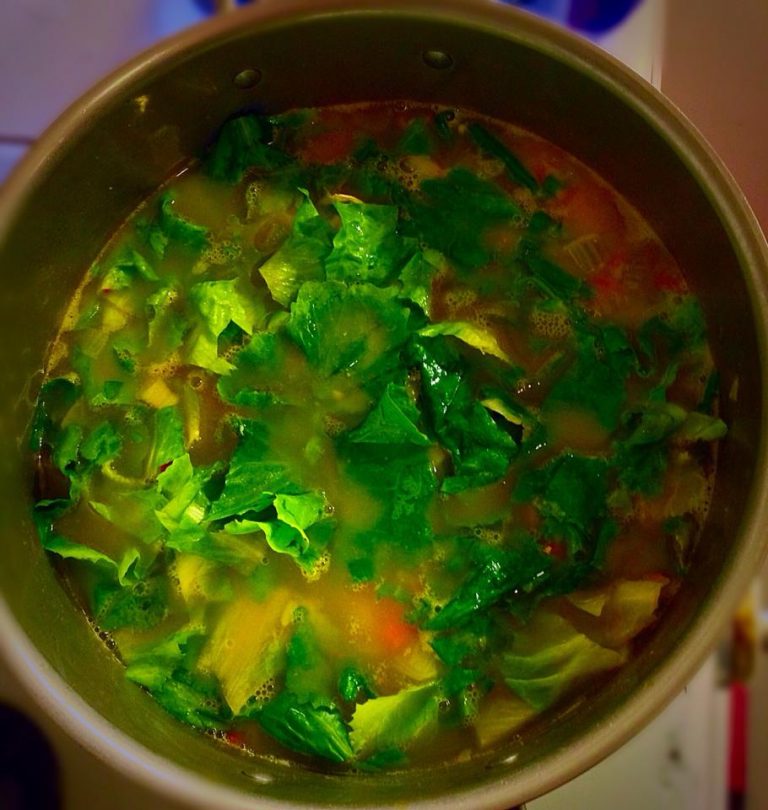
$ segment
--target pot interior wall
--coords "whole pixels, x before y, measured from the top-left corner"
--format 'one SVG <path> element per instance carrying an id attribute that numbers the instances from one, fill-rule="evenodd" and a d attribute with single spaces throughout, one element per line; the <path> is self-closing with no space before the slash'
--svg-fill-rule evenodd
<path id="1" fill-rule="evenodd" d="M 126 75 L 83 110 L 82 122 L 61 145 L 34 157 L 40 164 L 0 244 L 3 290 L 0 314 L 0 361 L 5 377 L 0 420 L 1 528 L 4 551 L 0 577 L 6 598 L 27 634 L 61 676 L 95 709 L 122 730 L 172 761 L 249 792 L 316 803 L 365 804 L 439 795 L 452 789 L 476 786 L 514 771 L 501 761 L 516 753 L 515 774 L 538 767 L 545 757 L 571 745 L 589 730 L 607 725 L 627 691 L 658 678 L 658 665 L 677 647 L 697 613 L 712 599 L 732 563 L 756 465 L 762 418 L 760 352 L 751 317 L 751 290 L 740 269 L 741 249 L 735 236 L 721 225 L 718 205 L 690 172 L 687 161 L 646 118 L 641 107 L 579 56 L 569 56 L 540 35 L 545 28 L 514 15 L 522 28 L 504 33 L 493 26 L 444 15 L 428 17 L 403 3 L 397 12 L 365 10 L 289 21 L 274 13 L 272 22 L 213 33 L 206 46 L 156 59 L 149 67 Z M 721 473 L 695 574 L 638 660 L 595 699 L 587 712 L 576 706 L 538 742 L 536 733 L 486 757 L 484 762 L 425 773 L 345 779 L 254 763 L 176 724 L 126 680 L 82 616 L 73 610 L 38 545 L 29 517 L 30 470 L 24 443 L 18 439 L 26 430 L 46 348 L 70 294 L 108 236 L 138 203 L 190 156 L 199 153 L 223 119 L 242 108 L 277 111 L 304 105 L 393 98 L 414 99 L 472 108 L 534 130 L 570 150 L 615 184 L 648 217 L 685 269 L 704 302 L 727 393 L 738 379 L 738 398 L 724 397 L 724 413 L 732 428 L 721 452 Z M 252 90 L 237 89 L 232 78 L 246 67 L 261 71 L 261 80 Z M 450 55 L 449 67 L 431 68 L 422 57 L 430 49 Z"/>

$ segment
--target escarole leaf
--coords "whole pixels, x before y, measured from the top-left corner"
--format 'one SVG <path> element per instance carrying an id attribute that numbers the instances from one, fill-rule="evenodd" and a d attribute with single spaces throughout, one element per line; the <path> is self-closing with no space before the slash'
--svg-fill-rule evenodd
<path id="1" fill-rule="evenodd" d="M 282 692 L 279 696 L 265 706 L 255 717 L 264 730 L 289 749 L 301 753 L 320 757 L 335 762 L 344 762 L 352 758 L 354 753 L 349 738 L 347 728 L 339 711 L 333 704 L 302 701 L 289 692 Z"/>
<path id="2" fill-rule="evenodd" d="M 484 354 L 489 354 L 511 365 L 512 361 L 510 357 L 501 347 L 495 335 L 488 329 L 473 323 L 465 321 L 444 321 L 432 324 L 419 330 L 419 334 L 426 337 L 433 337 L 443 335 L 453 336 Z"/>
<path id="3" fill-rule="evenodd" d="M 510 149 L 478 122 L 470 122 L 467 128 L 470 136 L 483 151 L 501 160 L 507 171 L 508 176 L 515 182 L 533 192 L 538 191 L 539 185 L 536 179 L 517 156 L 513 154 Z"/>
<path id="4" fill-rule="evenodd" d="M 307 490 L 294 481 L 285 464 L 268 460 L 266 456 L 266 434 L 263 424 L 253 420 L 242 420 L 239 427 L 240 440 L 231 460 L 220 496 L 211 503 L 204 515 L 207 527 L 224 520 L 223 531 L 233 536 L 263 533 L 269 546 L 273 551 L 291 556 L 306 570 L 311 571 L 325 547 L 334 522 L 329 518 L 327 501 L 321 492 Z"/>
<path id="5" fill-rule="evenodd" d="M 437 730 L 439 706 L 441 695 L 437 684 L 431 683 L 403 690 L 393 695 L 372 698 L 356 706 L 350 725 L 351 729 L 350 738 L 356 757 L 363 760 L 373 754 L 395 750 L 403 751 Z"/>
<path id="6" fill-rule="evenodd" d="M 216 521 L 251 512 L 258 513 L 271 505 L 273 497 L 270 493 L 299 494 L 303 490 L 292 482 L 284 465 L 266 459 L 268 440 L 266 426 L 258 420 L 244 419 L 236 421 L 235 427 L 238 437 L 238 443 L 232 456 L 222 492 L 213 502 L 207 516 L 209 521 Z"/>
<path id="7" fill-rule="evenodd" d="M 650 399 L 641 405 L 626 411 L 622 417 L 624 432 L 614 443 L 614 460 L 619 480 L 630 492 L 638 492 L 649 496 L 661 492 L 669 460 L 670 443 L 678 440 L 687 441 L 714 441 L 726 435 L 727 427 L 721 419 L 694 411 L 688 412 L 677 404 L 660 399 Z"/>
<path id="8" fill-rule="evenodd" d="M 353 667 L 349 666 L 343 669 L 339 676 L 338 683 L 338 691 L 344 700 L 351 702 L 358 702 L 375 697 L 375 693 L 370 687 L 366 678 L 360 671 Z"/>
<path id="9" fill-rule="evenodd" d="M 245 712 L 250 708 L 258 709 L 273 697 L 276 677 L 283 671 L 285 660 L 285 645 L 291 633 L 294 611 L 298 605 L 286 588 L 274 589 L 262 602 L 243 595 L 226 605 L 203 647 L 197 665 L 202 672 L 209 672 L 216 676 L 227 704 L 236 715 Z"/>
<path id="10" fill-rule="evenodd" d="M 72 421 L 59 431 L 52 456 L 53 465 L 68 479 L 69 488 L 68 498 L 71 503 L 75 503 L 83 490 L 87 489 L 90 479 L 98 470 L 119 457 L 123 443 L 120 433 L 111 421 L 105 419 L 86 432 L 80 424 Z"/>
<path id="11" fill-rule="evenodd" d="M 106 554 L 83 544 L 75 542 L 50 529 L 41 533 L 41 542 L 44 549 L 66 559 L 80 560 L 104 566 L 117 572 L 119 564 Z"/>
<path id="12" fill-rule="evenodd" d="M 577 354 L 574 362 L 555 383 L 545 403 L 545 408 L 558 404 L 570 405 L 592 413 L 607 430 L 614 430 L 617 426 L 626 397 L 626 382 L 630 373 L 637 369 L 637 358 L 624 330 L 614 326 L 584 328 L 580 326 L 577 330 Z"/>
<path id="13" fill-rule="evenodd" d="M 259 269 L 274 299 L 284 307 L 288 307 L 305 281 L 325 279 L 324 262 L 331 252 L 333 231 L 329 223 L 318 214 L 306 191 L 302 190 L 303 198 L 297 209 L 290 234 L 280 247 Z"/>
<path id="14" fill-rule="evenodd" d="M 567 599 L 578 608 L 596 617 L 599 620 L 593 623 L 595 640 L 611 648 L 620 648 L 653 622 L 662 590 L 669 580 L 661 576 L 636 580 L 619 579 L 607 585 L 582 591 L 575 591 L 568 595 Z"/>
<path id="15" fill-rule="evenodd" d="M 517 546 L 512 548 L 488 547 L 478 545 L 473 548 L 472 568 L 464 583 L 460 585 L 454 597 L 448 601 L 436 615 L 426 623 L 426 628 L 432 630 L 444 630 L 459 626 L 495 605 L 508 594 L 529 594 L 544 583 L 553 563 L 540 549 L 532 537 L 525 535 Z"/>
<path id="16" fill-rule="evenodd" d="M 428 507 L 438 490 L 438 482 L 426 447 L 415 444 L 387 444 L 348 442 L 343 447 L 346 474 L 368 490 L 377 506 L 375 523 L 371 529 L 357 535 L 356 544 L 369 560 L 383 544 L 390 544 L 405 552 L 417 552 L 433 539 L 434 535 L 428 516 Z M 367 560 L 354 578 L 362 580 L 371 579 L 372 567 Z"/>
<path id="17" fill-rule="evenodd" d="M 450 452 L 455 473 L 443 481 L 442 488 L 444 492 L 456 492 L 490 483 L 501 478 L 506 472 L 512 459 L 517 455 L 518 447 L 510 434 L 496 423 L 488 410 L 474 394 L 468 378 L 466 362 L 443 336 L 422 339 L 411 343 L 411 353 L 421 372 L 421 394 L 425 407 L 425 414 L 434 434 L 442 446 Z"/>
<path id="18" fill-rule="evenodd" d="M 166 540 L 168 547 L 184 551 L 203 536 L 204 531 L 200 524 L 208 506 L 208 501 L 202 490 L 209 476 L 208 470 L 194 467 L 187 453 L 175 460 L 157 478 L 157 490 L 165 499 L 163 506 L 155 511 L 156 516 L 168 533 Z"/>
<path id="19" fill-rule="evenodd" d="M 429 317 L 431 310 L 431 293 L 433 276 L 445 267 L 444 256 L 433 250 L 415 251 L 400 273 L 400 280 L 401 284 L 400 297 L 413 303 Z"/>
<path id="20" fill-rule="evenodd" d="M 321 494 L 314 492 L 309 492 L 298 495 L 284 494 L 276 494 L 273 503 L 277 516 L 277 520 L 298 534 L 306 544 L 310 542 L 306 530 L 326 518 L 327 510 L 327 504 L 325 499 Z"/>
<path id="21" fill-rule="evenodd" d="M 154 415 L 154 423 L 153 440 L 147 463 L 147 470 L 149 475 L 154 475 L 160 472 L 160 468 L 168 464 L 186 452 L 184 437 L 184 424 L 179 410 L 173 405 L 155 410 Z"/>
<path id="22" fill-rule="evenodd" d="M 244 290 L 237 279 L 228 280 L 199 282 L 190 289 L 189 299 L 198 324 L 188 340 L 187 349 L 187 358 L 188 362 L 219 374 L 226 374 L 232 367 L 230 363 L 218 354 L 218 340 L 230 323 L 234 323 L 245 332 L 250 335 L 256 327 L 264 323 L 265 313 L 263 306 L 251 291 Z"/>
<path id="23" fill-rule="evenodd" d="M 166 616 L 168 609 L 167 581 L 161 575 L 128 581 L 118 582 L 101 582 L 95 587 L 92 598 L 92 607 L 94 619 L 100 628 L 107 631 L 112 631 L 128 627 L 139 631 L 151 629 L 160 623 Z"/>
<path id="24" fill-rule="evenodd" d="M 215 679 L 194 669 L 194 662 L 201 645 L 205 631 L 203 627 L 185 627 L 160 641 L 123 652 L 127 665 L 126 678 L 145 687 L 165 710 L 182 721 L 198 728 L 214 730 L 224 728 L 233 715 L 223 701 Z"/>
<path id="25" fill-rule="evenodd" d="M 256 332 L 231 360 L 233 368 L 228 375 L 220 377 L 217 383 L 217 391 L 223 400 L 232 404 L 250 407 L 262 407 L 282 402 L 284 385 L 281 385 L 279 370 L 285 356 L 283 338 L 271 332 Z"/>
<path id="26" fill-rule="evenodd" d="M 582 279 L 568 272 L 545 255 L 546 247 L 560 235 L 561 223 L 542 211 L 536 211 L 531 216 L 524 232 L 519 241 L 515 254 L 515 259 L 526 271 L 528 279 L 550 305 L 560 305 L 566 307 L 576 299 L 588 298 L 593 294 L 589 284 Z"/>
<path id="27" fill-rule="evenodd" d="M 397 151 L 402 154 L 419 155 L 427 155 L 431 153 L 433 148 L 431 133 L 424 118 L 419 117 L 412 120 L 404 132 L 397 146 Z"/>
<path id="28" fill-rule="evenodd" d="M 541 468 L 527 470 L 520 476 L 512 497 L 519 502 L 533 502 L 543 520 L 542 531 L 545 536 L 565 540 L 571 555 L 583 559 L 591 559 L 600 553 L 599 543 L 607 516 L 608 462 L 600 457 L 589 457 L 565 452 L 550 461 Z"/>
<path id="29" fill-rule="evenodd" d="M 576 297 L 584 298 L 590 296 L 590 288 L 584 281 L 572 275 L 558 265 L 537 253 L 531 252 L 524 256 L 522 260 L 529 272 L 534 284 L 548 297 L 557 300 L 568 301 Z"/>
<path id="30" fill-rule="evenodd" d="M 669 402 L 648 402 L 641 408 L 626 412 L 623 416 L 623 420 L 630 431 L 628 436 L 622 442 L 628 447 L 646 445 L 662 441 L 675 432 L 686 420 L 687 413 L 681 406 Z"/>
<path id="31" fill-rule="evenodd" d="M 341 219 L 341 226 L 333 240 L 333 250 L 325 263 L 328 279 L 348 282 L 368 282 L 381 285 L 392 279 L 402 266 L 411 248 L 410 243 L 397 234 L 398 208 L 392 205 L 369 204 L 347 199 L 335 201 L 334 206 Z"/>
<path id="32" fill-rule="evenodd" d="M 715 441 L 722 438 L 727 434 L 728 428 L 724 421 L 719 418 L 695 411 L 693 411 L 687 414 L 676 435 L 683 439 L 695 441 Z"/>
<path id="33" fill-rule="evenodd" d="M 153 282 L 159 281 L 159 277 L 143 256 L 134 249 L 130 248 L 123 250 L 103 274 L 101 284 L 103 290 L 115 291 L 127 288 L 137 281 L 142 280 Z"/>
<path id="34" fill-rule="evenodd" d="M 30 431 L 30 449 L 37 451 L 47 442 L 51 442 L 56 435 L 60 433 L 62 420 L 82 394 L 82 387 L 80 383 L 68 377 L 59 376 L 48 379 L 44 382 L 39 393 Z"/>
<path id="35" fill-rule="evenodd" d="M 292 160 L 289 156 L 277 147 L 269 143 L 271 127 L 267 120 L 259 116 L 250 114 L 231 119 L 222 125 L 217 138 L 204 163 L 205 169 L 212 178 L 233 184 L 239 182 L 248 170 L 252 168 L 270 171 L 289 164 Z"/>
<path id="36" fill-rule="evenodd" d="M 397 300 L 395 289 L 382 289 L 366 283 L 351 286 L 335 281 L 305 283 L 291 307 L 291 315 L 287 326 L 288 334 L 302 348 L 310 362 L 323 374 L 329 376 L 344 371 L 363 377 L 369 377 L 397 359 L 391 354 L 404 343 L 408 336 L 409 311 Z"/>
<path id="37" fill-rule="evenodd" d="M 179 214 L 176 208 L 176 201 L 169 192 L 161 196 L 157 224 L 167 239 L 169 244 L 175 242 L 196 252 L 200 251 L 208 245 L 208 229 L 201 225 L 195 224 Z"/>
<path id="38" fill-rule="evenodd" d="M 99 423 L 86 434 L 78 423 L 71 423 L 63 430 L 53 456 L 54 461 L 61 471 L 71 477 L 80 476 L 116 457 L 122 448 L 122 437 L 114 425 L 108 420 Z"/>
<path id="39" fill-rule="evenodd" d="M 617 668 L 626 661 L 627 653 L 625 649 L 619 651 L 603 647 L 575 629 L 569 622 L 555 614 L 543 612 L 534 617 L 530 624 L 516 635 L 511 652 L 502 655 L 500 665 L 504 680 L 508 687 L 536 710 L 546 709 L 573 687 L 595 676 Z"/>
<path id="40" fill-rule="evenodd" d="M 238 460 L 232 463 L 226 477 L 224 489 L 219 499 L 213 503 L 208 515 L 208 520 L 219 520 L 251 512 L 258 513 L 272 505 L 276 492 L 295 495 L 302 495 L 301 487 L 294 483 L 283 464 L 274 462 L 257 460 Z"/>
<path id="41" fill-rule="evenodd" d="M 347 440 L 354 443 L 373 444 L 401 444 L 421 446 L 431 445 L 430 439 L 417 426 L 420 416 L 418 409 L 409 395 L 405 386 L 389 383 L 380 400 L 361 425 L 347 435 Z"/>
<path id="42" fill-rule="evenodd" d="M 406 204 L 414 233 L 430 247 L 444 254 L 456 268 L 464 272 L 477 269 L 492 260 L 493 252 L 485 243 L 485 235 L 489 227 L 522 218 L 522 210 L 514 200 L 494 183 L 480 179 L 465 167 L 453 168 L 445 177 L 424 180 L 419 189 Z"/>
<path id="43" fill-rule="evenodd" d="M 655 370 L 661 358 L 675 359 L 684 351 L 695 350 L 703 346 L 706 340 L 706 324 L 703 311 L 697 299 L 693 295 L 684 296 L 666 318 L 659 315 L 654 316 L 645 322 L 638 331 L 637 338 L 639 352 L 649 371 Z"/>
<path id="44" fill-rule="evenodd" d="M 264 533 L 267 543 L 273 551 L 291 556 L 307 571 L 311 572 L 325 545 L 325 537 L 317 535 L 317 531 L 325 521 L 325 528 L 331 528 L 332 524 L 327 519 L 325 498 L 319 493 L 309 492 L 295 495 L 263 493 L 264 497 L 270 499 L 272 508 L 267 511 L 267 516 L 261 519 L 237 519 L 225 525 L 225 531 L 232 534 L 244 534 L 260 531 Z M 276 517 L 271 518 L 272 511 Z"/>

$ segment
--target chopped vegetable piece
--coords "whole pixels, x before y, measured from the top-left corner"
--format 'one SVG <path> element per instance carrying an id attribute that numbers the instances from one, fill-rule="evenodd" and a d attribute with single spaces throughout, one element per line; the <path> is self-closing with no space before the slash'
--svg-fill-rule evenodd
<path id="1" fill-rule="evenodd" d="M 517 635 L 511 651 L 502 655 L 501 666 L 506 685 L 537 711 L 550 707 L 569 685 L 575 681 L 581 682 L 621 666 L 627 658 L 627 650 L 617 651 L 602 647 L 577 631 L 561 617 L 551 614 L 541 614 L 523 631 Z"/>

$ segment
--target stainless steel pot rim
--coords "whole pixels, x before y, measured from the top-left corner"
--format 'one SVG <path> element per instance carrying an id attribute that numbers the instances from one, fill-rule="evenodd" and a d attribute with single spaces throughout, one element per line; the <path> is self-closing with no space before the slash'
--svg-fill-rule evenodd
<path id="1" fill-rule="evenodd" d="M 0 240 L 13 225 L 15 209 L 21 207 L 33 178 L 55 167 L 56 155 L 87 119 L 109 104 L 116 91 L 134 86 L 159 68 L 180 62 L 198 49 L 241 36 L 251 25 L 274 26 L 289 24 L 300 14 L 308 18 L 337 13 L 430 16 L 438 15 L 499 32 L 557 58 L 609 88 L 637 111 L 670 142 L 701 184 L 707 188 L 744 266 L 752 302 L 763 368 L 768 366 L 768 248 L 745 198 L 717 156 L 686 118 L 667 100 L 617 60 L 561 29 L 521 11 L 482 0 L 361 0 L 273 0 L 203 24 L 153 48 L 114 73 L 66 111 L 39 140 L 0 192 Z M 429 810 L 447 807 L 501 808 L 553 788 L 601 760 L 653 718 L 683 688 L 702 661 L 765 555 L 763 529 L 768 523 L 768 445 L 764 434 L 759 452 L 759 477 L 753 484 L 750 504 L 742 523 L 747 547 L 673 660 L 669 658 L 620 710 L 566 751 L 556 752 L 516 775 L 514 780 L 500 780 L 465 792 L 428 799 L 415 798 L 411 805 Z M 135 780 L 197 807 L 243 810 L 257 805 L 267 808 L 286 807 L 285 802 L 247 795 L 214 783 L 166 761 L 121 732 L 93 710 L 57 674 L 27 638 L 5 603 L 0 601 L 0 650 L 49 715 L 82 745 Z M 763 401 L 768 401 L 768 386 L 763 381 Z"/>

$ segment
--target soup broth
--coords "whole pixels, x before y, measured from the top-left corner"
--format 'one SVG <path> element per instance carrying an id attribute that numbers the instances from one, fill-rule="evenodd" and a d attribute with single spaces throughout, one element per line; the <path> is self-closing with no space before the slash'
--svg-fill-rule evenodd
<path id="1" fill-rule="evenodd" d="M 276 116 L 245 115 L 226 122 L 209 151 L 144 203 L 113 236 L 75 294 L 50 353 L 31 435 L 37 470 L 34 513 L 41 540 L 79 604 L 125 666 L 126 676 L 180 720 L 257 754 L 339 769 L 401 768 L 465 758 L 499 743 L 623 667 L 680 585 L 707 510 L 717 441 L 727 430 L 717 415 L 717 382 L 700 307 L 675 261 L 634 209 L 590 170 L 550 142 L 471 112 L 400 103 L 299 110 Z"/>

